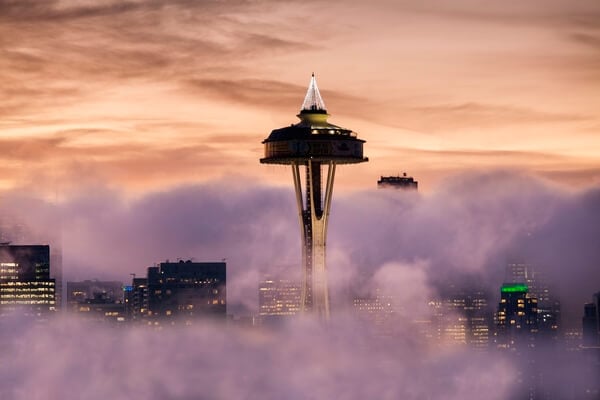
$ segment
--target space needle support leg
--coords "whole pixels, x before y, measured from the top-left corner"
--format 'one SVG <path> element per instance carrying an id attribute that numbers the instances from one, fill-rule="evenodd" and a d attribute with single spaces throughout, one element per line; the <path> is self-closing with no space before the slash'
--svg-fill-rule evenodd
<path id="1" fill-rule="evenodd" d="M 327 219 L 325 215 L 328 194 L 330 202 L 331 190 L 328 186 L 325 189 L 325 199 L 321 199 L 321 168 L 323 164 L 329 165 L 327 183 L 333 185 L 331 162 L 314 161 L 310 160 L 307 164 L 308 171 L 307 176 L 307 187 L 310 188 L 310 195 L 308 200 L 310 203 L 310 212 L 311 226 L 310 237 L 306 240 L 310 240 L 312 245 L 309 251 L 311 255 L 312 267 L 311 276 L 309 276 L 310 287 L 312 296 L 312 311 L 317 318 L 324 321 L 328 320 L 330 315 L 329 306 L 329 296 L 327 282 L 326 261 L 325 230 Z"/>
<path id="2" fill-rule="evenodd" d="M 307 281 L 312 278 L 308 275 L 306 267 L 307 259 L 307 249 L 306 247 L 308 238 L 306 236 L 306 230 L 304 218 L 304 207 L 302 189 L 302 185 L 300 175 L 300 166 L 298 162 L 294 162 L 291 164 L 298 211 L 300 232 L 301 234 L 302 256 L 302 277 L 301 304 L 300 308 L 301 312 L 307 311 L 307 298 L 308 294 L 306 288 L 308 283 Z"/>
<path id="3" fill-rule="evenodd" d="M 330 303 L 327 279 L 326 262 L 326 242 L 328 222 L 332 199 L 334 178 L 335 176 L 335 161 L 328 161 L 328 168 L 324 199 L 323 200 L 323 213 L 319 222 L 321 227 L 320 231 L 321 255 L 322 258 L 318 276 L 315 284 L 318 288 L 319 298 L 318 305 L 320 317 L 326 321 L 330 318 Z"/>
<path id="4" fill-rule="evenodd" d="M 301 228 L 303 224 L 303 219 L 302 214 L 303 210 L 302 187 L 300 178 L 299 167 L 298 163 L 295 162 L 291 164 L 296 197 L 300 223 Z"/>
<path id="5" fill-rule="evenodd" d="M 324 202 L 324 216 L 323 214 L 324 222 L 323 220 L 324 226 L 324 236 L 326 237 L 327 233 L 328 221 L 332 201 L 333 189 L 336 165 L 335 161 L 330 161 L 329 164 L 325 195 Z"/>

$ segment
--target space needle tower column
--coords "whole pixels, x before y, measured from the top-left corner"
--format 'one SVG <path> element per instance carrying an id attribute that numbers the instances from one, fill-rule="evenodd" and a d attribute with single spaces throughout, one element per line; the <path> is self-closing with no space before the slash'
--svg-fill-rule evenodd
<path id="1" fill-rule="evenodd" d="M 364 140 L 358 139 L 356 134 L 350 130 L 331 124 L 327 121 L 328 115 L 313 75 L 300 112 L 297 116 L 301 122 L 282 128 L 273 130 L 267 139 L 263 141 L 265 153 L 264 158 L 260 159 L 260 163 L 291 165 L 301 231 L 302 245 L 303 278 L 301 296 L 301 304 L 302 312 L 315 314 L 319 319 L 326 320 L 330 317 L 329 296 L 326 269 L 326 235 L 333 191 L 334 178 L 337 165 L 358 163 L 369 161 L 363 154 Z M 305 189 L 303 192 L 301 166 L 305 177 Z"/>

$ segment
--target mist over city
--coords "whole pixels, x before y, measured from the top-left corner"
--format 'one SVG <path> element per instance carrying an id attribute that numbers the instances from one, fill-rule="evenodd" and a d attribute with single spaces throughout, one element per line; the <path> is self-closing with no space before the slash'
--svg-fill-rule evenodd
<path id="1" fill-rule="evenodd" d="M 595 0 L 480 1 L 376 0 L 372 2 L 131 0 L 0 0 L 0 399 L 419 399 L 577 400 L 600 399 L 600 73 L 600 4 Z"/>
<path id="2" fill-rule="evenodd" d="M 489 292 L 492 310 L 498 302 L 507 263 L 524 260 L 543 269 L 561 302 L 561 329 L 580 327 L 583 304 L 590 301 L 599 278 L 598 209 L 600 192 L 595 188 L 574 191 L 522 173 L 496 171 L 452 176 L 436 190 L 427 194 L 376 189 L 340 194 L 334 203 L 328 247 L 333 319 L 324 325 L 308 317 L 286 320 L 273 327 L 253 327 L 208 321 L 190 327 L 180 326 L 155 330 L 148 327 L 89 322 L 70 313 L 40 325 L 14 317 L 3 320 L 5 360 L 20 360 L 3 364 L 4 393 L 10 398 L 45 398 L 52 387 L 51 398 L 71 398 L 71 389 L 87 398 L 125 398 L 136 392 L 146 398 L 327 398 L 335 395 L 350 399 L 370 397 L 383 398 L 509 398 L 518 372 L 509 353 L 481 352 L 459 343 L 440 343 L 424 337 L 416 321 L 434 317 L 429 301 L 445 296 L 449 285 L 481 288 Z M 64 281 L 96 279 L 128 282 L 130 272 L 143 277 L 146 267 L 167 260 L 197 258 L 227 261 L 227 313 L 238 316 L 258 315 L 258 283 L 267 276 L 300 279 L 300 248 L 292 192 L 286 188 L 250 185 L 240 180 L 182 187 L 130 200 L 111 190 L 86 193 L 62 204 L 25 197 L 20 193 L 4 193 L 3 211 L 19 217 L 33 237 L 45 237 L 44 227 L 61 226 Z M 397 309 L 391 314 L 385 335 L 354 314 L 353 297 L 374 295 L 375 290 L 392 297 Z M 555 392 L 590 376 L 584 364 L 560 365 L 561 353 L 552 345 L 548 351 Z"/>
<path id="3" fill-rule="evenodd" d="M 600 251 L 597 246 L 600 235 L 600 188 L 572 190 L 526 174 L 503 170 L 485 173 L 468 173 L 452 176 L 435 191 L 427 194 L 372 189 L 337 195 L 333 204 L 328 249 L 331 286 L 341 300 L 348 291 L 394 284 L 395 268 L 400 278 L 411 282 L 410 287 L 400 285 L 394 292 L 426 290 L 420 295 L 426 300 L 429 294 L 442 291 L 445 283 L 475 282 L 494 292 L 504 279 L 506 263 L 519 261 L 541 266 L 563 298 L 563 306 L 569 306 L 575 324 L 580 318 L 580 307 L 594 290 L 600 275 Z M 230 307 L 256 308 L 258 279 L 269 274 L 300 278 L 300 245 L 293 191 L 289 188 L 250 185 L 246 180 L 233 179 L 151 193 L 132 200 L 115 191 L 101 188 L 80 194 L 71 200 L 61 204 L 25 196 L 22 192 L 4 193 L 3 212 L 18 217 L 31 237 L 51 238 L 58 226 L 62 237 L 64 274 L 67 280 L 99 279 L 127 280 L 130 273 L 143 274 L 149 265 L 167 260 L 200 258 L 207 260 L 228 260 L 228 302 Z"/>

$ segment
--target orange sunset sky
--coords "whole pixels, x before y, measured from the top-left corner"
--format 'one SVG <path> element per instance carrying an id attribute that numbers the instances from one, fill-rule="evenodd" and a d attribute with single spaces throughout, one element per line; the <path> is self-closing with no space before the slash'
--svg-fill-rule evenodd
<path id="1" fill-rule="evenodd" d="M 485 1 L 481 0 L 311 1 L 76 1 L 0 1 L 0 189 L 26 188 L 61 198 L 88 185 L 104 184 L 132 194 L 237 175 L 262 183 L 291 185 L 291 173 L 282 167 L 259 165 L 263 140 L 273 129 L 294 123 L 313 70 L 333 123 L 353 130 L 366 140 L 365 152 L 370 163 L 340 168 L 335 189 L 373 187 L 379 176 L 409 172 L 427 192 L 447 175 L 463 171 L 502 168 L 525 170 L 575 187 L 600 183 L 600 1 L 592 0 Z"/>

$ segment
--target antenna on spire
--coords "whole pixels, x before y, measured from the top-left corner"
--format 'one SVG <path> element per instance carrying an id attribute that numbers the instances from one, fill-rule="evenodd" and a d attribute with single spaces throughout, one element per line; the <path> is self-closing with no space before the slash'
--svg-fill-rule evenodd
<path id="1" fill-rule="evenodd" d="M 326 108 L 323 100 L 318 89 L 315 76 L 313 71 L 311 78 L 309 86 L 302 106 L 301 111 L 311 111 L 315 112 L 326 113 Z"/>

